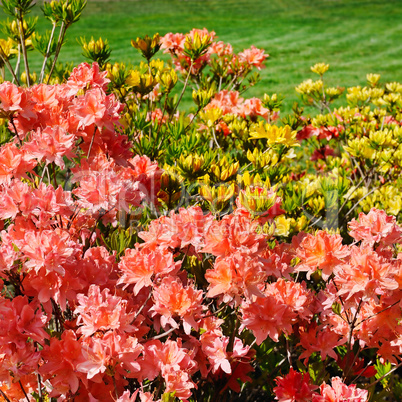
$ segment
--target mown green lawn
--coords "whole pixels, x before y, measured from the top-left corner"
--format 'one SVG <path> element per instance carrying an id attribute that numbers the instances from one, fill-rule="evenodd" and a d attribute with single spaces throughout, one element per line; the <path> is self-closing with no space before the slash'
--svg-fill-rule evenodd
<path id="1" fill-rule="evenodd" d="M 262 80 L 257 87 L 250 89 L 246 96 L 261 96 L 265 92 L 283 94 L 286 98 L 285 107 L 287 111 L 297 98 L 294 87 L 304 79 L 312 76 L 309 70 L 310 65 L 322 61 L 331 64 L 330 70 L 327 74 L 329 83 L 333 85 L 347 86 L 364 84 L 366 74 L 372 72 L 382 74 L 384 81 L 402 81 L 402 0 L 355 1 L 347 0 L 218 0 L 147 0 L 103 1 L 89 0 L 81 20 L 70 29 L 67 36 L 68 41 L 62 52 L 61 60 L 79 62 L 83 60 L 76 38 L 80 36 L 108 38 L 113 51 L 111 60 L 138 63 L 140 58 L 136 50 L 130 46 L 130 39 L 146 34 L 174 32 L 186 32 L 194 27 L 214 30 L 220 39 L 231 43 L 238 52 L 251 45 L 264 48 L 270 56 L 266 69 L 261 72 Z M 49 28 L 48 22 L 40 18 L 39 31 Z M 31 64 L 39 70 L 40 59 L 36 57 Z M 1 10 L 1 18 L 5 17 Z"/>

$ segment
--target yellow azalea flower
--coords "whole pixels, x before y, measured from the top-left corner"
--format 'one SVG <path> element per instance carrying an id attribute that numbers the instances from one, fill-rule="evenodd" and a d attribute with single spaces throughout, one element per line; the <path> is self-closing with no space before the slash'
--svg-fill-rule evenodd
<path id="1" fill-rule="evenodd" d="M 239 200 L 240 204 L 244 207 L 250 212 L 253 217 L 267 215 L 268 217 L 270 208 L 274 206 L 277 201 L 276 188 L 274 187 L 270 189 L 263 187 L 246 186 L 245 190 L 240 191 L 239 196 Z"/>
<path id="2" fill-rule="evenodd" d="M 290 232 L 290 228 L 292 220 L 291 218 L 287 218 L 283 215 L 275 217 L 275 235 L 278 236 L 288 236 Z"/>
<path id="3" fill-rule="evenodd" d="M 296 92 L 297 92 L 303 95 L 310 95 L 316 93 L 320 93 L 321 95 L 323 86 L 324 85 L 322 80 L 313 81 L 312 79 L 309 79 L 304 81 L 295 88 Z"/>
<path id="4" fill-rule="evenodd" d="M 240 165 L 238 161 L 234 163 L 230 163 L 226 158 L 226 156 L 223 157 L 223 158 L 218 161 L 220 162 L 214 163 L 213 163 L 210 169 L 216 181 L 226 181 L 236 175 L 239 169 Z"/>
<path id="5" fill-rule="evenodd" d="M 311 71 L 321 76 L 329 69 L 329 64 L 322 63 L 318 63 L 311 67 Z"/>
<path id="6" fill-rule="evenodd" d="M 229 185 L 221 185 L 216 187 L 207 185 L 202 185 L 199 190 L 200 195 L 207 201 L 212 204 L 216 210 L 221 210 L 225 205 L 235 194 L 235 184 L 233 183 Z"/>
<path id="7" fill-rule="evenodd" d="M 164 91 L 168 92 L 173 89 L 173 88 L 176 84 L 178 80 L 178 77 L 176 72 L 172 69 L 170 70 L 164 71 L 157 76 L 157 81 L 161 84 Z"/>
<path id="8" fill-rule="evenodd" d="M 8 59 L 18 53 L 17 49 L 14 48 L 14 44 L 12 40 L 9 37 L 8 40 L 2 39 L 0 37 L 0 44 L 1 50 L 3 57 L 4 57 Z"/>
<path id="9" fill-rule="evenodd" d="M 239 186 L 247 187 L 250 186 L 256 186 L 270 188 L 271 186 L 269 178 L 267 178 L 264 182 L 261 177 L 258 173 L 255 175 L 251 175 L 249 171 L 245 171 L 243 175 L 237 175 L 237 181 Z"/>
<path id="10" fill-rule="evenodd" d="M 283 145 L 290 147 L 299 145 L 296 139 L 296 131 L 293 131 L 290 126 L 287 125 L 283 127 L 273 126 L 269 124 L 264 124 L 264 122 L 260 122 L 260 124 L 255 126 L 250 129 L 250 139 L 268 139 L 267 143 L 271 146 L 276 144 Z"/>
<path id="11" fill-rule="evenodd" d="M 397 82 L 386 83 L 386 87 L 389 92 L 397 92 L 402 93 L 402 84 L 401 84 Z"/>
<path id="12" fill-rule="evenodd" d="M 258 169 L 265 168 L 263 167 L 270 166 L 274 166 L 278 161 L 278 154 L 273 150 L 268 150 L 264 152 L 259 150 L 258 148 L 255 148 L 253 152 L 250 150 L 247 151 L 247 159 Z"/>
<path id="13" fill-rule="evenodd" d="M 126 80 L 126 84 L 130 86 L 138 86 L 140 83 L 140 75 L 139 71 L 135 70 L 132 70 Z"/>
<path id="14" fill-rule="evenodd" d="M 158 52 L 161 46 L 160 40 L 160 36 L 157 32 L 153 37 L 149 37 L 147 34 L 144 38 L 137 37 L 137 39 L 135 40 L 131 40 L 131 45 L 142 53 L 143 57 L 147 59 L 148 63 L 152 57 Z"/>
<path id="15" fill-rule="evenodd" d="M 376 86 L 378 83 L 381 77 L 381 75 L 379 74 L 367 74 L 366 76 L 368 83 L 372 86 Z"/>
<path id="16" fill-rule="evenodd" d="M 209 128 L 213 127 L 216 123 L 222 116 L 223 112 L 220 108 L 215 107 L 210 109 L 209 109 L 201 113 L 200 114 L 201 118 L 206 124 Z"/>

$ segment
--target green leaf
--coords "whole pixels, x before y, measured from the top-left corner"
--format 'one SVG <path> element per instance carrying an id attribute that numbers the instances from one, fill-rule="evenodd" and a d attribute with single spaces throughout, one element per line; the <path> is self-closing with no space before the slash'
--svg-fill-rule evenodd
<path id="1" fill-rule="evenodd" d="M 162 401 L 163 402 L 174 402 L 176 399 L 175 394 L 175 390 L 174 392 L 166 393 L 163 394 L 161 399 Z"/>
<path id="2" fill-rule="evenodd" d="M 391 371 L 392 367 L 391 363 L 387 362 L 383 365 L 377 358 L 377 362 L 374 366 L 378 372 L 374 375 L 377 380 L 383 377 L 380 382 L 384 387 L 388 387 L 389 377 L 388 373 Z"/>

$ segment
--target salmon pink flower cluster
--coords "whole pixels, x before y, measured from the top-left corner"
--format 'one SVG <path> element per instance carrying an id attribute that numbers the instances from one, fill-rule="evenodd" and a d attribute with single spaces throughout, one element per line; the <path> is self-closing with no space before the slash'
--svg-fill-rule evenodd
<path id="1" fill-rule="evenodd" d="M 217 41 L 217 37 L 214 31 L 209 31 L 206 28 L 202 29 L 192 29 L 188 34 L 176 33 L 169 33 L 161 38 L 161 47 L 165 52 L 170 54 L 177 69 L 182 72 L 189 72 L 193 75 L 199 74 L 204 68 L 208 66 L 214 69 L 219 62 L 227 74 L 236 75 L 242 74 L 245 70 L 250 70 L 255 67 L 259 70 L 263 68 L 265 60 L 269 57 L 263 49 L 259 49 L 254 46 L 239 53 L 234 53 L 232 46 L 221 41 Z M 186 41 L 195 42 L 195 37 L 199 38 L 200 42 L 204 41 L 207 45 L 206 52 L 193 61 L 186 52 Z"/>

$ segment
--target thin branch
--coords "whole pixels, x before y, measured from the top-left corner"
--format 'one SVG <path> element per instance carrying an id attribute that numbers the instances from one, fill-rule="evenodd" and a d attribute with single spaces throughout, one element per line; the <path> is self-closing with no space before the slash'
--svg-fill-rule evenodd
<path id="1" fill-rule="evenodd" d="M 15 71 L 16 76 L 19 77 L 20 75 L 20 71 L 21 53 L 21 46 L 19 43 L 17 46 L 17 60 L 14 71 Z M 14 79 L 13 82 L 14 84 Z"/>
<path id="2" fill-rule="evenodd" d="M 402 366 L 402 362 L 401 362 L 397 365 L 387 373 L 382 376 L 372 383 L 366 386 L 364 389 L 366 389 L 366 390 L 370 388 L 374 385 L 375 385 L 383 379 L 389 375 L 400 367 Z"/>
<path id="3" fill-rule="evenodd" d="M 63 21 L 61 25 L 59 34 L 58 41 L 54 58 L 49 74 L 48 81 L 47 79 L 47 84 L 49 84 L 50 80 L 56 64 L 64 39 L 64 38 L 67 28 L 64 21 Z"/>
<path id="4" fill-rule="evenodd" d="M 151 298 L 152 292 L 150 291 L 148 296 L 145 301 L 137 312 L 132 321 L 133 324 L 141 312 L 142 311 L 149 300 Z"/>
<path id="5" fill-rule="evenodd" d="M 42 388 L 41 377 L 39 373 L 37 375 L 38 389 L 39 401 L 42 402 L 43 402 Z"/>
<path id="6" fill-rule="evenodd" d="M 23 394 L 24 394 L 27 401 L 30 402 L 30 401 L 26 392 L 21 381 L 22 380 L 19 380 L 19 384 L 23 392 Z"/>
<path id="7" fill-rule="evenodd" d="M 361 320 L 355 327 L 359 326 L 359 325 L 368 320 L 378 315 L 387 310 L 400 303 L 400 300 L 397 301 L 391 305 L 376 313 L 372 315 Z"/>
<path id="8" fill-rule="evenodd" d="M 355 383 L 363 374 L 370 366 L 373 362 L 371 359 L 370 361 L 364 369 L 352 380 L 351 384 Z"/>
<path id="9" fill-rule="evenodd" d="M 214 312 L 203 317 L 203 318 L 207 318 L 213 316 L 217 316 L 215 315 L 222 311 L 228 306 L 229 302 L 225 302 L 223 306 Z"/>
<path id="10" fill-rule="evenodd" d="M 177 104 L 176 104 L 171 116 L 174 116 L 181 101 L 188 84 L 188 80 L 189 80 L 191 74 L 191 70 L 193 66 L 194 62 L 192 59 L 190 65 L 189 69 L 182 91 L 178 100 Z"/>
<path id="11" fill-rule="evenodd" d="M 22 142 L 20 138 L 16 127 L 14 122 L 14 118 L 12 117 L 11 116 L 10 121 L 13 127 L 15 133 L 19 141 L 20 145 L 22 145 Z"/>
<path id="12" fill-rule="evenodd" d="M 19 17 L 17 20 L 20 38 L 21 44 L 22 54 L 23 54 L 25 70 L 26 74 L 27 86 L 30 87 L 30 74 L 28 62 L 27 52 L 25 44 L 25 35 L 23 27 L 23 19 L 21 14 L 21 10 L 19 10 Z"/>
<path id="13" fill-rule="evenodd" d="M 20 86 L 20 83 L 10 63 L 9 62 L 7 57 L 3 49 L 0 44 L 0 56 L 3 61 L 3 62 L 7 67 L 13 77 L 13 78 L 18 86 Z"/>
<path id="14" fill-rule="evenodd" d="M 350 323 L 350 319 L 348 314 L 345 308 L 345 305 L 343 300 L 341 296 L 339 294 L 338 297 L 339 298 L 344 309 L 345 314 L 347 319 L 346 321 L 349 325 Z M 334 285 L 337 292 L 338 294 L 339 292 L 339 290 L 333 276 L 332 275 L 332 280 Z"/>
<path id="15" fill-rule="evenodd" d="M 382 120 L 382 122 L 380 130 L 381 132 L 383 130 L 385 119 L 385 115 Z"/>
<path id="16" fill-rule="evenodd" d="M 233 90 L 235 87 L 234 83 L 239 76 L 236 74 L 234 74 L 234 76 L 231 82 L 230 83 L 229 82 L 227 86 L 226 84 L 225 87 L 231 87 L 230 90 Z"/>
<path id="17" fill-rule="evenodd" d="M 374 191 L 378 189 L 378 187 L 375 187 L 369 192 L 358 200 L 358 201 L 348 212 L 345 216 L 345 219 L 349 216 L 352 211 L 353 213 L 353 211 L 360 203 L 362 201 L 368 196 L 374 192 Z"/>
<path id="18" fill-rule="evenodd" d="M 92 137 L 91 140 L 90 146 L 88 151 L 87 158 L 88 160 L 90 156 L 90 155 L 94 140 L 97 128 L 97 126 L 95 126 L 94 132 Z"/>
<path id="19" fill-rule="evenodd" d="M 309 226 L 309 228 L 315 226 L 321 219 L 322 221 L 322 217 L 319 217 L 316 221 L 311 223 Z"/>
<path id="20" fill-rule="evenodd" d="M 40 186 L 43 181 L 45 173 L 46 173 L 46 169 L 48 169 L 48 165 L 46 165 L 43 170 L 39 184 Z"/>
<path id="21" fill-rule="evenodd" d="M 149 339 L 152 340 L 157 340 L 164 337 L 165 336 L 173 332 L 173 331 L 177 329 L 177 328 L 172 327 L 172 328 L 167 331 L 163 333 L 158 335 L 151 338 Z"/>
<path id="22" fill-rule="evenodd" d="M 2 390 L 0 388 L 0 392 L 3 397 L 6 401 L 7 402 L 12 402 L 10 400 Z"/>
<path id="23" fill-rule="evenodd" d="M 186 126 L 184 130 L 185 130 L 185 133 L 189 127 L 190 127 L 194 120 L 202 109 L 200 108 L 198 108 L 196 112 L 192 117 L 190 121 L 187 126 Z"/>
<path id="24" fill-rule="evenodd" d="M 39 82 L 40 84 L 43 82 L 46 65 L 50 55 L 50 51 L 54 36 L 55 31 L 57 24 L 56 22 L 53 22 L 53 25 L 47 49 L 44 60 L 42 66 L 40 74 Z"/>
<path id="25" fill-rule="evenodd" d="M 221 90 L 222 83 L 223 77 L 224 76 L 220 76 L 219 81 L 218 92 L 222 91 Z"/>
<path id="26" fill-rule="evenodd" d="M 289 341 L 287 337 L 285 338 L 286 340 L 286 349 L 287 359 L 290 366 L 291 367 L 292 367 L 291 354 L 290 348 L 289 345 Z"/>
<path id="27" fill-rule="evenodd" d="M 338 211 L 339 214 L 350 199 L 354 193 L 360 186 L 371 172 L 371 169 L 360 181 L 355 188 L 345 200 L 344 202 Z"/>
<path id="28" fill-rule="evenodd" d="M 216 137 L 214 128 L 212 128 L 212 132 L 213 138 L 215 143 L 219 149 L 221 148 L 218 142 Z"/>
<path id="29" fill-rule="evenodd" d="M 113 207 L 106 211 L 102 212 L 100 212 L 99 216 L 96 221 L 94 226 L 88 238 L 88 246 L 85 246 L 83 247 L 82 258 L 84 257 L 85 253 L 91 246 L 91 239 L 96 230 L 97 225 L 104 216 L 105 216 L 115 208 L 115 206 L 113 206 Z M 77 214 L 78 216 L 78 213 Z"/>

